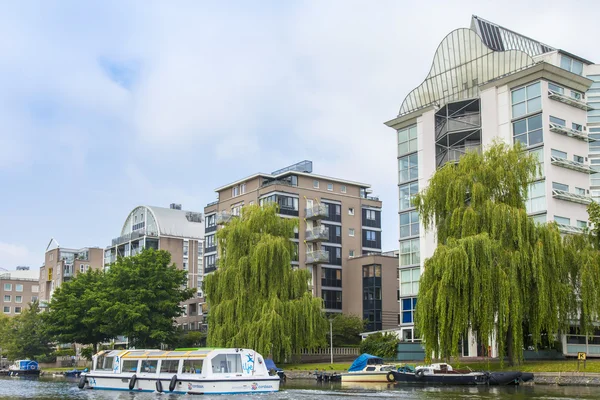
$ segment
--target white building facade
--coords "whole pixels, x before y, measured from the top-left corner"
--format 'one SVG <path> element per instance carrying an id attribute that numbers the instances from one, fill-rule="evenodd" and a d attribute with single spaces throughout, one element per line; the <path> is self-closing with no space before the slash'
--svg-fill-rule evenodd
<path id="1" fill-rule="evenodd" d="M 557 221 L 562 234 L 583 232 L 588 224 L 587 206 L 594 197 L 600 200 L 600 174 L 594 174 L 595 165 L 600 169 L 600 66 L 584 59 L 513 32 L 473 15 L 471 29 L 458 29 L 450 33 L 438 46 L 428 77 L 404 99 L 398 116 L 385 124 L 398 132 L 398 169 L 400 228 L 399 294 L 400 320 L 399 329 L 402 340 L 414 340 L 414 312 L 424 260 L 432 255 L 436 247 L 435 234 L 425 231 L 411 202 L 412 196 L 426 187 L 435 170 L 448 162 L 457 162 L 460 156 L 469 150 L 485 148 L 498 138 L 507 143 L 520 142 L 538 157 L 543 166 L 543 173 L 531 184 L 527 209 L 530 216 L 539 222 Z M 596 351 L 590 343 L 572 335 L 566 335 L 562 351 L 568 354 L 586 351 L 590 354 Z M 492 344 L 492 357 L 497 353 L 492 343 L 478 344 L 474 335 L 463 347 L 463 356 L 482 356 Z"/>

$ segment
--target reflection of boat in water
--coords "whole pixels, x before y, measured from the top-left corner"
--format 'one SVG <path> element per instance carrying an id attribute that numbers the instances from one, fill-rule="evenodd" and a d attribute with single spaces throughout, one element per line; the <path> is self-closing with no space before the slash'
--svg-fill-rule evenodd
<path id="1" fill-rule="evenodd" d="M 396 371 L 391 372 L 388 376 L 388 380 L 394 381 L 400 383 L 432 384 L 439 385 L 505 385 L 518 384 L 521 382 L 525 382 L 535 379 L 532 373 L 523 373 L 518 371 L 512 372 L 486 372 L 467 370 L 461 370 L 453 369 L 449 364 L 443 363 L 439 363 L 425 366 L 418 366 L 414 369 L 407 367 L 400 368 Z"/>
<path id="2" fill-rule="evenodd" d="M 186 351 L 138 350 L 121 350 L 103 351 L 93 356 L 93 370 L 86 374 L 82 374 L 78 385 L 79 389 L 88 388 L 97 389 L 154 392 L 167 392 L 183 394 L 228 394 L 274 392 L 279 390 L 280 380 L 279 376 L 271 376 L 261 355 L 253 350 L 245 349 L 201 349 Z"/>
<path id="3" fill-rule="evenodd" d="M 342 381 L 340 385 L 341 388 L 347 390 L 349 389 L 354 390 L 382 391 L 392 389 L 397 386 L 393 383 L 387 382 L 354 382 Z"/>
<path id="4" fill-rule="evenodd" d="M 348 373 L 341 374 L 341 382 L 393 382 L 388 379 L 388 374 L 395 370 L 395 365 L 385 364 L 382 358 L 365 353 L 359 356 L 353 363 L 348 370 Z"/>

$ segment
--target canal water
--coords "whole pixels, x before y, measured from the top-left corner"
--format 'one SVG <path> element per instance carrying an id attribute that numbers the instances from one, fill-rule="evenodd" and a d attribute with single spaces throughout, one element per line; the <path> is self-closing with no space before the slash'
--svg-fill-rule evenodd
<path id="1" fill-rule="evenodd" d="M 577 399 L 600 399 L 600 387 L 533 386 L 499 387 L 478 386 L 474 387 L 441 387 L 429 388 L 382 384 L 364 384 L 348 387 L 338 383 L 318 383 L 310 381 L 296 381 L 285 384 L 278 393 L 237 396 L 191 396 L 150 393 L 138 393 L 110 391 L 78 390 L 76 380 L 67 380 L 60 378 L 45 378 L 33 379 L 0 377 L 0 400 L 12 399 L 60 400 L 65 399 L 147 400 L 212 399 L 222 400 L 226 399 L 295 400 L 342 400 L 365 399 L 457 399 L 464 400 L 535 399 L 542 400 Z"/>

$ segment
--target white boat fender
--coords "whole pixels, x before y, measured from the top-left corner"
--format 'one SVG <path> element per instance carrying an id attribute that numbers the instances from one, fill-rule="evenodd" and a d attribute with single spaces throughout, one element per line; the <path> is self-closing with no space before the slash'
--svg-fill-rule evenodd
<path id="1" fill-rule="evenodd" d="M 160 380 L 157 380 L 155 385 L 156 389 L 156 390 L 158 393 L 162 393 L 163 392 L 163 388 L 162 383 Z"/>
<path id="2" fill-rule="evenodd" d="M 395 376 L 393 372 L 391 371 L 389 372 L 388 373 L 386 377 L 388 381 L 388 382 L 392 383 L 395 382 Z"/>
<path id="3" fill-rule="evenodd" d="M 174 375 L 171 379 L 169 386 L 169 391 L 172 392 L 174 391 L 178 380 L 177 375 Z"/>
<path id="4" fill-rule="evenodd" d="M 131 378 L 129 384 L 129 390 L 133 390 L 134 389 L 137 378 L 136 374 L 134 374 Z"/>
<path id="5" fill-rule="evenodd" d="M 422 379 L 424 376 L 424 370 L 420 369 L 415 372 L 415 377 L 418 379 Z"/>
<path id="6" fill-rule="evenodd" d="M 87 378 L 84 376 L 82 376 L 79 381 L 78 386 L 79 389 L 83 389 L 85 386 L 87 382 Z"/>

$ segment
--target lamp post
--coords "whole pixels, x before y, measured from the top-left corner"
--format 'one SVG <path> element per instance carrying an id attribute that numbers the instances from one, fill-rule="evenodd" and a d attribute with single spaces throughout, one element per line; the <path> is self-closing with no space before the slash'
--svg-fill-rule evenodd
<path id="1" fill-rule="evenodd" d="M 330 327 L 330 363 L 333 364 L 333 349 L 332 332 L 332 325 L 333 319 L 331 318 L 329 319 Z"/>

